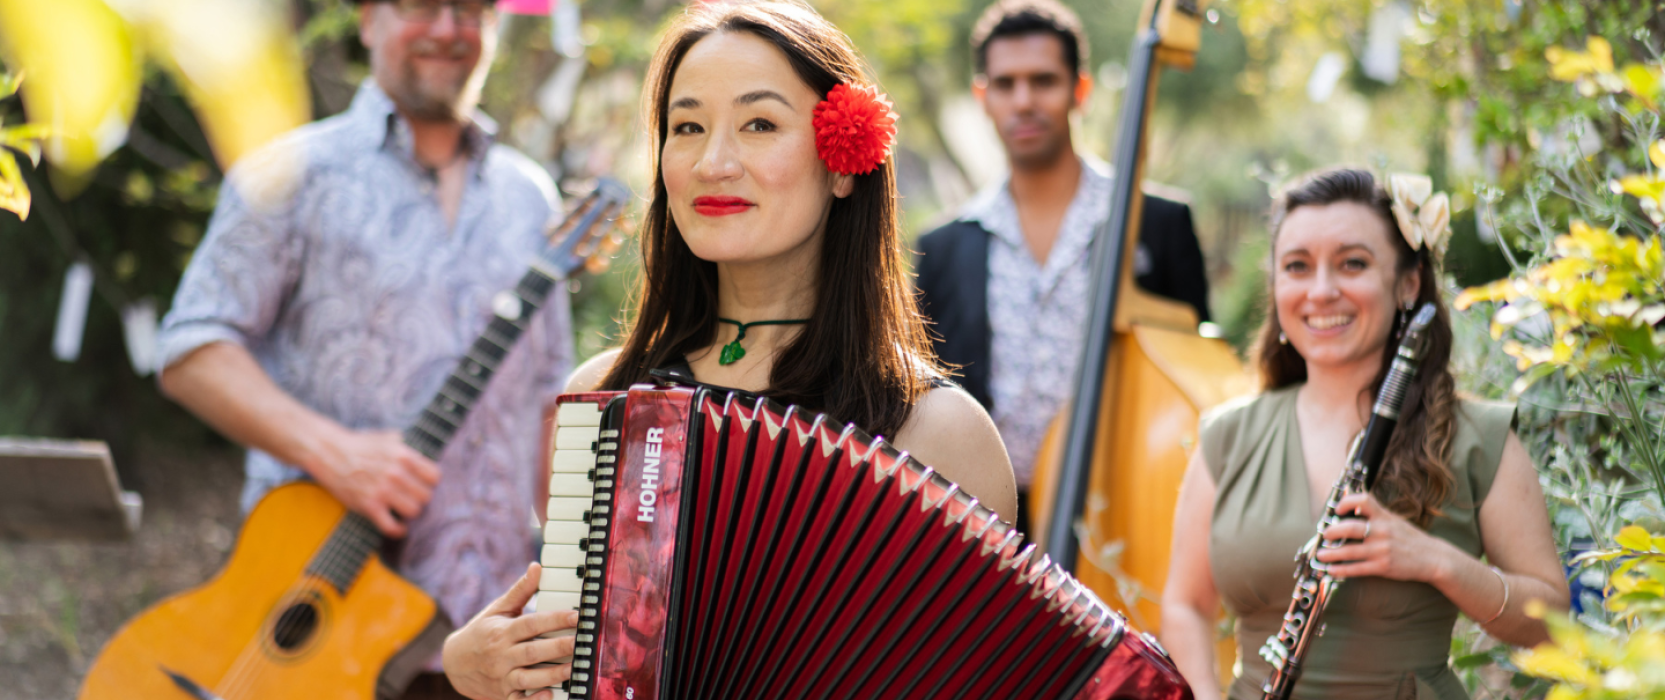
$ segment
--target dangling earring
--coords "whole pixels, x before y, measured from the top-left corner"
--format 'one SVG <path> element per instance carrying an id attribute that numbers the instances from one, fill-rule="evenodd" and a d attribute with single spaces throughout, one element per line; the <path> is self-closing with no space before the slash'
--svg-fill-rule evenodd
<path id="1" fill-rule="evenodd" d="M 1280 345 L 1288 345 L 1288 340 L 1287 336 L 1283 331 L 1279 331 L 1278 336 L 1278 341 Z"/>
<path id="2" fill-rule="evenodd" d="M 1409 308 L 1411 304 L 1408 304 L 1399 310 L 1398 315 L 1398 328 L 1396 337 L 1401 337 L 1405 334 Z"/>

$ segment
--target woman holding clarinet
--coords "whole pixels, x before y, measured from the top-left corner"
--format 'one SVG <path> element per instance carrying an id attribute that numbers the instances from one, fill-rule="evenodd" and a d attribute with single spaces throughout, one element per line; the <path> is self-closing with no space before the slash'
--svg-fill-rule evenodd
<path id="1" fill-rule="evenodd" d="M 1564 610 L 1569 599 L 1536 471 L 1512 428 L 1513 406 L 1458 398 L 1449 369 L 1452 334 L 1436 276 L 1448 218 L 1445 195 L 1431 195 L 1427 177 L 1395 175 L 1386 188 L 1366 171 L 1341 169 L 1316 173 L 1285 192 L 1273 206 L 1270 307 L 1257 350 L 1263 391 L 1205 415 L 1176 510 L 1171 564 L 1163 599 L 1162 639 L 1201 700 L 1273 697 L 1266 680 L 1287 669 L 1297 672 L 1292 697 L 1334 699 L 1467 698 L 1447 662 L 1453 625 L 1459 612 L 1479 622 L 1490 635 L 1513 645 L 1531 645 L 1548 638 L 1543 623 L 1524 613 L 1531 599 Z M 1351 443 L 1366 425 L 1413 311 L 1431 303 L 1433 313 L 1387 446 L 1367 491 L 1327 498 L 1349 461 Z M 1311 561 L 1340 582 L 1317 615 L 1290 615 L 1296 554 L 1331 508 L 1335 512 Z M 1221 602 L 1237 617 L 1238 671 L 1224 693 L 1215 677 L 1215 623 Z M 1310 623 L 1310 642 L 1290 662 L 1278 642 Z"/>

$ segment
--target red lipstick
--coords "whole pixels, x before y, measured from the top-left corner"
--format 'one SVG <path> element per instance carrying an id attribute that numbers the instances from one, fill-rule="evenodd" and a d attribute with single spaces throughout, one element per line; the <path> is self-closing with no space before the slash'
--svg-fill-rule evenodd
<path id="1" fill-rule="evenodd" d="M 721 196 L 700 196 L 693 200 L 694 210 L 701 215 L 710 216 L 722 216 L 744 212 L 756 205 L 748 200 L 739 197 Z"/>

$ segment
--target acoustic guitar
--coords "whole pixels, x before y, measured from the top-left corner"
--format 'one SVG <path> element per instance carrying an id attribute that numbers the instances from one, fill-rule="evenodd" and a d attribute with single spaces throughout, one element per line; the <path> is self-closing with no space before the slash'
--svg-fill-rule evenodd
<path id="1" fill-rule="evenodd" d="M 298 482 L 272 490 L 249 514 L 226 566 L 209 582 L 160 602 L 129 621 L 102 650 L 83 682 L 80 699 L 363 700 L 398 696 L 440 646 L 450 626 L 433 599 L 381 561 L 382 536 L 366 517 L 352 513 L 315 483 Z M 515 287 L 494 297 L 492 320 L 403 437 L 406 445 L 435 460 L 468 414 L 505 356 L 556 285 L 585 269 L 599 271 L 620 242 L 615 228 L 630 193 L 619 183 L 604 179 L 549 236 L 560 242 L 545 249 Z"/>

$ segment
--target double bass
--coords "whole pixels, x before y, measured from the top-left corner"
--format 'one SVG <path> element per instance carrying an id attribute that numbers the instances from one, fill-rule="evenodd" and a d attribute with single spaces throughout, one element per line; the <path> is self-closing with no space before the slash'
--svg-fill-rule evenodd
<path id="1" fill-rule="evenodd" d="M 1110 604 L 1127 612 L 1138 627 L 1155 632 L 1160 621 L 1159 596 L 1167 574 L 1174 510 L 1180 485 L 1191 451 L 1197 449 L 1197 422 L 1203 411 L 1254 388 L 1254 382 L 1225 341 L 1199 335 L 1196 313 L 1187 305 L 1161 298 L 1134 287 L 1132 263 L 1142 213 L 1146 126 L 1163 66 L 1190 69 L 1200 44 L 1202 15 L 1199 0 L 1147 0 L 1129 61 L 1128 81 L 1115 141 L 1115 180 L 1109 217 L 1095 236 L 1091 305 L 1073 398 L 1054 424 L 1037 457 L 1037 472 L 1029 503 L 1043 548 Z"/>

